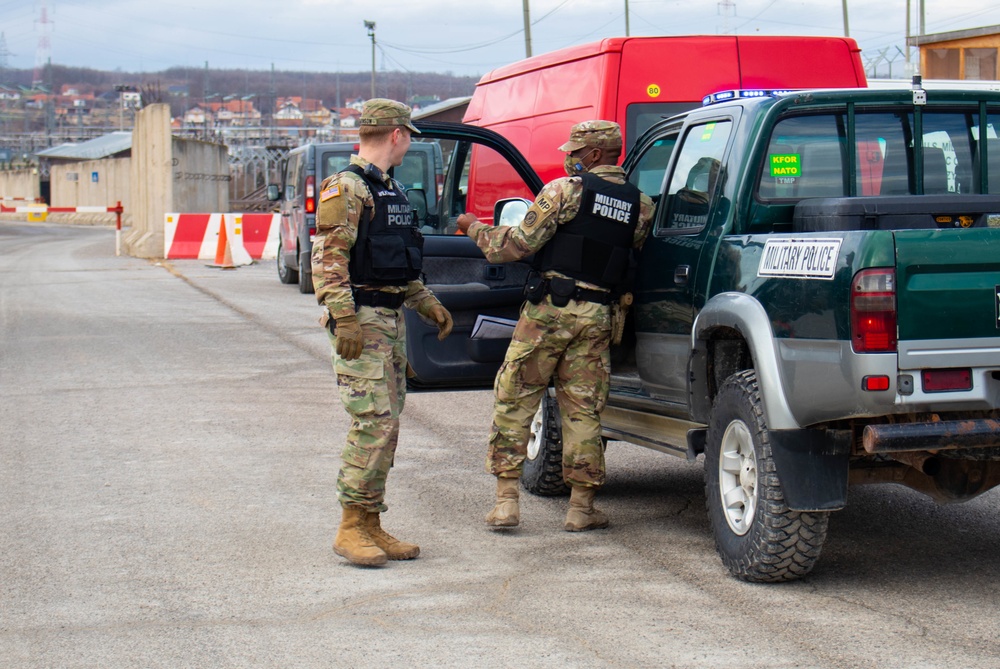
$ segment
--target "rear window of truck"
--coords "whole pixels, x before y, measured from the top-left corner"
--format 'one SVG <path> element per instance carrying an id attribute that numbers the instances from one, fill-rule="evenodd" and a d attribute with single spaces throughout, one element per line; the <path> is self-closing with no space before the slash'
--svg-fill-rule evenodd
<path id="1" fill-rule="evenodd" d="M 787 117 L 776 124 L 761 164 L 757 197 L 763 201 L 792 201 L 821 197 L 1000 193 L 1000 110 L 987 114 L 986 127 L 980 128 L 978 107 L 919 110 L 921 131 L 919 141 L 915 142 L 917 124 L 914 110 L 858 110 L 854 115 L 854 146 L 848 146 L 848 116 L 845 111 Z M 854 178 L 846 167 L 853 158 Z"/>

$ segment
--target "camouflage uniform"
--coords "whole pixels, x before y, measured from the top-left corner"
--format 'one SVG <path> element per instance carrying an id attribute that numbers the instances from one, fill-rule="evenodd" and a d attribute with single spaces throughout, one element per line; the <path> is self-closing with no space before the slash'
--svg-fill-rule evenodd
<path id="1" fill-rule="evenodd" d="M 365 206 L 373 206 L 373 197 L 364 179 L 352 172 L 341 172 L 326 179 L 321 186 L 311 264 L 317 301 L 326 308 L 325 321 L 355 314 L 363 333 L 364 349 L 357 359 L 345 360 L 336 353 L 336 336 L 329 334 L 333 352 L 332 357 L 342 402 L 352 421 L 342 456 L 342 467 L 338 476 L 338 495 L 341 505 L 361 507 L 370 512 L 384 512 L 385 482 L 393 460 L 398 438 L 399 417 L 403 409 L 406 385 L 405 325 L 402 308 L 355 306 L 348 267 L 351 251 L 357 239 L 359 222 Z M 353 286 L 359 288 L 406 294 L 404 305 L 428 318 L 430 308 L 440 303 L 421 281 L 412 281 L 406 286 Z M 356 155 L 351 157 L 351 163 L 365 169 L 370 163 Z M 389 176 L 383 175 L 384 182 L 389 183 Z"/>
<path id="2" fill-rule="evenodd" d="M 486 465 L 489 472 L 500 478 L 520 477 L 531 424 L 545 390 L 553 378 L 562 421 L 563 477 L 568 484 L 596 488 L 604 483 L 605 469 L 599 417 L 609 393 L 611 320 L 609 306 L 593 302 L 572 300 L 564 307 L 555 307 L 548 295 L 538 304 L 525 302 L 504 361 L 495 382 L 495 404 Z M 575 218 L 580 208 L 583 183 L 579 176 L 555 179 L 544 187 L 518 227 L 491 227 L 477 221 L 470 225 L 468 233 L 491 262 L 515 261 L 538 251 L 555 235 L 558 226 Z M 643 194 L 640 199 L 640 214 L 633 241 L 635 249 L 641 246 L 650 228 L 654 206 L 649 197 Z M 625 183 L 625 171 L 619 166 L 597 166 L 588 171 L 616 184 Z M 586 122 L 573 128 L 602 128 L 607 122 Z M 577 280 L 578 286 L 595 290 L 601 287 Z M 587 140 L 600 142 L 602 138 L 591 133 Z M 619 148 L 622 141 L 614 125 Z"/>

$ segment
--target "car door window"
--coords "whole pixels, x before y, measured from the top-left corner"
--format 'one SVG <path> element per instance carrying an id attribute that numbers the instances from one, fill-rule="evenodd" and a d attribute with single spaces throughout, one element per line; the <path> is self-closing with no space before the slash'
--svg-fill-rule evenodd
<path id="1" fill-rule="evenodd" d="M 732 129 L 732 121 L 723 120 L 699 124 L 689 127 L 678 149 L 665 199 L 662 215 L 658 216 L 656 234 L 694 234 L 705 227 L 720 184 L 721 167 Z"/>

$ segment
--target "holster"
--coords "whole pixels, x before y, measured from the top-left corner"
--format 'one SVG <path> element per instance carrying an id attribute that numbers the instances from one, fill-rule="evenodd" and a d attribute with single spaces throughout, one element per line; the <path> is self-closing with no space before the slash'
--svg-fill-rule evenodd
<path id="1" fill-rule="evenodd" d="M 631 293 L 624 293 L 616 301 L 611 304 L 611 345 L 620 345 L 623 336 L 625 324 L 629 308 L 633 301 L 633 297 Z"/>

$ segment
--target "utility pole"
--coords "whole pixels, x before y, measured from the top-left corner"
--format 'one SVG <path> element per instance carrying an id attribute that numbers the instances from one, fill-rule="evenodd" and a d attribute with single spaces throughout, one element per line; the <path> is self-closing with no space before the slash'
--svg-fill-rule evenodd
<path id="1" fill-rule="evenodd" d="M 848 11 L 847 0 L 842 0 L 843 23 L 844 29 L 844 35 L 849 37 L 849 28 Z"/>
<path id="2" fill-rule="evenodd" d="M 523 0 L 523 8 L 524 26 L 525 40 L 526 58 L 532 56 L 530 25 L 530 17 L 529 0 Z"/>
<path id="3" fill-rule="evenodd" d="M 367 33 L 371 40 L 371 93 L 370 97 L 375 99 L 375 78 L 376 74 L 375 47 L 376 44 L 375 35 L 376 22 L 365 20 L 364 24 L 369 33 Z"/>
<path id="4" fill-rule="evenodd" d="M 630 36 L 629 19 L 629 7 L 628 0 L 625 0 L 625 35 L 626 37 Z"/>

